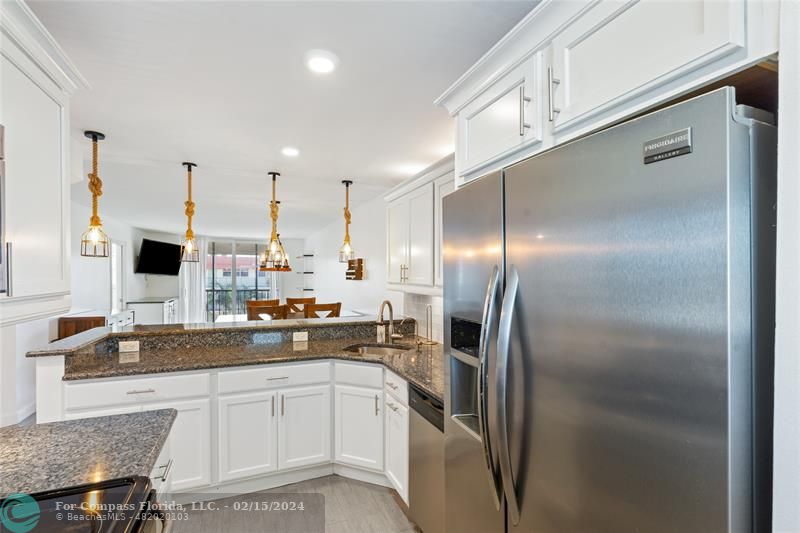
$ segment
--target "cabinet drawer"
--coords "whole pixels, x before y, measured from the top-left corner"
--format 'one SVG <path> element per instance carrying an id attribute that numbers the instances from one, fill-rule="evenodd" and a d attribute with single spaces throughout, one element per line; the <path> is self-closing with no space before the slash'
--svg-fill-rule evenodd
<path id="1" fill-rule="evenodd" d="M 356 385 L 364 387 L 378 388 L 382 388 L 383 371 L 382 367 L 373 365 L 364 365 L 349 363 L 341 363 L 337 362 L 335 365 L 335 380 L 337 384 L 347 384 Z"/>
<path id="2" fill-rule="evenodd" d="M 408 382 L 393 372 L 387 369 L 385 372 L 384 383 L 384 389 L 386 393 L 392 396 L 397 400 L 401 402 L 404 406 L 408 405 Z"/>
<path id="3" fill-rule="evenodd" d="M 69 410 L 92 408 L 114 405 L 129 405 L 141 403 L 209 395 L 209 374 L 195 374 L 178 376 L 137 378 L 131 379 L 112 379 L 89 383 L 66 384 L 65 389 L 65 407 Z"/>
<path id="4" fill-rule="evenodd" d="M 272 365 L 260 367 L 220 372 L 218 377 L 220 394 L 302 385 L 318 383 L 326 383 L 330 381 L 330 362 L 296 365 Z"/>

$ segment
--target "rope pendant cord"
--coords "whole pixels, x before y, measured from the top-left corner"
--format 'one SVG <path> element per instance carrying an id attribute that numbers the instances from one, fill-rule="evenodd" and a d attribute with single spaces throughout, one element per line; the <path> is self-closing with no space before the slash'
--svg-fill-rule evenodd
<path id="1" fill-rule="evenodd" d="M 345 227 L 345 242 L 348 243 L 350 242 L 349 230 L 349 226 L 351 222 L 351 214 L 349 208 L 349 183 L 346 187 L 346 205 L 344 209 Z"/>
<path id="2" fill-rule="evenodd" d="M 185 204 L 185 213 L 187 217 L 187 225 L 186 238 L 189 239 L 193 238 L 192 219 L 195 213 L 195 204 L 192 200 L 192 169 L 191 165 L 187 165 L 188 173 L 188 198 Z"/>
<path id="3" fill-rule="evenodd" d="M 276 178 L 274 175 L 272 178 L 272 199 L 270 203 L 270 211 L 272 222 L 271 241 L 277 241 L 277 224 L 279 208 L 278 204 L 275 199 L 276 197 Z"/>
<path id="4" fill-rule="evenodd" d="M 98 174 L 98 143 L 97 138 L 93 138 L 92 143 L 92 171 L 88 176 L 88 188 L 92 195 L 92 214 L 90 218 L 90 226 L 100 226 L 101 222 L 98 213 L 98 197 L 102 195 L 102 189 L 103 183 Z"/>

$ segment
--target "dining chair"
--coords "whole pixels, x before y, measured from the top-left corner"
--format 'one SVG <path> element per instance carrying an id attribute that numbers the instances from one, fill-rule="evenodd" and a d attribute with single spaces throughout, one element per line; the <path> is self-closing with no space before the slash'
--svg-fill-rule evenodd
<path id="1" fill-rule="evenodd" d="M 305 318 L 326 318 L 339 317 L 341 309 L 341 302 L 335 302 L 337 303 L 321 304 L 306 304 L 304 308 L 304 314 Z M 321 316 L 317 313 L 328 313 Z"/>
<path id="2" fill-rule="evenodd" d="M 267 314 L 271 316 L 273 320 L 286 319 L 288 314 L 288 305 L 264 305 L 262 306 L 248 306 L 247 311 L 247 320 L 263 320 L 260 316 L 262 314 Z"/>
<path id="3" fill-rule="evenodd" d="M 269 300 L 246 300 L 246 308 L 254 306 L 273 306 L 280 305 L 280 299 L 271 299 Z"/>
<path id="4" fill-rule="evenodd" d="M 304 313 L 304 307 L 308 304 L 316 304 L 316 297 L 300 298 L 290 298 L 286 297 L 286 304 L 289 308 L 290 313 Z"/>

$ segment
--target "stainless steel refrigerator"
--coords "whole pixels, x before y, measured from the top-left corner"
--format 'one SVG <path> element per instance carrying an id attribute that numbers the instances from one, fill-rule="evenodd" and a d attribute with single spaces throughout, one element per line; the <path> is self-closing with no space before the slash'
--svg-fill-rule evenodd
<path id="1" fill-rule="evenodd" d="M 477 180 L 444 198 L 444 238 L 446 529 L 452 533 L 703 532 L 768 531 L 770 521 L 772 376 L 774 300 L 776 132 L 769 113 L 736 104 L 734 88 L 726 87 L 577 140 Z"/>

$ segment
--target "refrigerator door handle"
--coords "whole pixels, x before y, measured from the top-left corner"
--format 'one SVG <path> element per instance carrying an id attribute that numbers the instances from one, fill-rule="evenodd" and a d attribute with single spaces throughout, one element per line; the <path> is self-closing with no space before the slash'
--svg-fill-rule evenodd
<path id="1" fill-rule="evenodd" d="M 503 486 L 510 518 L 513 525 L 518 525 L 520 520 L 520 514 L 512 468 L 509 444 L 507 388 L 509 369 L 509 359 L 511 332 L 519 283 L 519 276 L 516 268 L 512 264 L 509 269 L 499 325 L 497 346 L 496 381 L 495 391 L 496 395 L 498 439 L 497 449 Z"/>
<path id="2" fill-rule="evenodd" d="M 486 411 L 488 371 L 488 350 L 493 328 L 497 321 L 497 308 L 498 290 L 500 286 L 500 278 L 499 267 L 495 265 L 490 275 L 485 298 L 479 343 L 479 361 L 477 387 L 478 411 L 478 423 L 486 469 L 491 490 L 492 498 L 496 510 L 501 510 L 502 492 L 502 485 L 495 467 L 494 455 L 492 451 L 492 441 Z"/>

